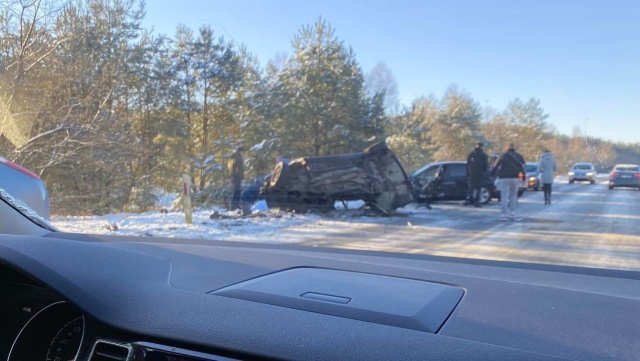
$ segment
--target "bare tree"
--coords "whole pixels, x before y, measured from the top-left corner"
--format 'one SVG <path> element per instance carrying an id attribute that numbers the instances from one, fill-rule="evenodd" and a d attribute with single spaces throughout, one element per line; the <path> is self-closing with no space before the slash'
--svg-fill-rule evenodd
<path id="1" fill-rule="evenodd" d="M 398 97 L 398 86 L 395 77 L 387 65 L 383 62 L 378 62 L 371 71 L 367 74 L 366 81 L 366 88 L 369 97 L 372 97 L 379 93 L 383 93 L 385 98 L 384 104 L 386 112 L 390 114 L 398 114 L 400 105 Z"/>
<path id="2" fill-rule="evenodd" d="M 44 94 L 39 82 L 34 82 L 35 79 L 41 80 L 46 77 L 48 71 L 46 61 L 62 43 L 68 40 L 66 36 L 58 37 L 52 36 L 52 27 L 58 14 L 65 7 L 65 2 L 58 1 L 28 0 L 0 1 L 0 135 L 4 135 L 16 148 L 20 148 L 29 141 L 33 124 L 41 110 L 43 104 L 38 101 Z"/>

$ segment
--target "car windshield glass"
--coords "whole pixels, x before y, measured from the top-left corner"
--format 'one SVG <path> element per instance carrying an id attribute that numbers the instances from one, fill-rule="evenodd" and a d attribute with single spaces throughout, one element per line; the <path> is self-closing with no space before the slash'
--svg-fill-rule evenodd
<path id="1" fill-rule="evenodd" d="M 0 187 L 61 232 L 137 237 L 153 243 L 160 236 L 202 242 L 219 240 L 380 251 L 604 268 L 640 269 L 640 241 L 635 224 L 640 222 L 635 175 L 612 176 L 614 171 L 637 169 L 640 160 L 640 129 L 637 125 L 640 45 L 638 2 L 572 1 L 350 1 L 240 0 L 231 1 L 53 0 L 0 0 Z M 8 222 L 0 222 L 0 233 L 21 233 Z M 17 216 L 34 217 L 32 213 L 9 207 Z M 435 177 L 440 164 L 447 169 Z"/>
<path id="2" fill-rule="evenodd" d="M 622 172 L 640 172 L 640 167 L 638 166 L 621 166 L 615 168 L 615 171 Z"/>

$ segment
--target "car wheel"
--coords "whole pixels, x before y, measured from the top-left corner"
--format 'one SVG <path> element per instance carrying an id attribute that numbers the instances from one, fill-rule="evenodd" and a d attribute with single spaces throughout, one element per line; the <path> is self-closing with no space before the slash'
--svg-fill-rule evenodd
<path id="1" fill-rule="evenodd" d="M 574 180 L 569 180 L 569 184 L 573 184 L 574 182 Z"/>
<path id="2" fill-rule="evenodd" d="M 608 190 L 612 190 L 615 188 L 612 186 L 607 187 L 610 189 Z"/>
<path id="3" fill-rule="evenodd" d="M 595 184 L 595 181 L 591 180 L 593 181 L 590 181 L 591 186 L 592 185 Z"/>
<path id="4" fill-rule="evenodd" d="M 289 168 L 288 164 L 280 160 L 276 166 L 270 180 L 269 184 L 271 188 L 282 189 L 285 184 L 286 184 L 288 180 Z"/>
<path id="5" fill-rule="evenodd" d="M 479 202 L 482 204 L 486 204 L 490 202 L 491 200 L 491 194 L 489 190 L 485 187 L 481 187 L 479 191 L 480 192 L 479 197 Z"/>

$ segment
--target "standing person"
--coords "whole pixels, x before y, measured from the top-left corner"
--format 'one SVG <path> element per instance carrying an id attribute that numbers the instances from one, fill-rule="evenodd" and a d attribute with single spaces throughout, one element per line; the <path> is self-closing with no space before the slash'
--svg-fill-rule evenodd
<path id="1" fill-rule="evenodd" d="M 551 205 L 551 200 L 552 186 L 554 179 L 554 174 L 557 169 L 556 162 L 551 152 L 547 149 L 545 149 L 542 155 L 539 163 L 540 163 L 541 178 L 545 201 L 545 205 Z"/>
<path id="2" fill-rule="evenodd" d="M 516 215 L 515 211 L 517 203 L 517 197 L 518 189 L 521 179 L 526 173 L 525 161 L 522 155 L 516 152 L 514 144 L 511 143 L 507 148 L 506 152 L 501 155 L 494 168 L 492 175 L 496 176 L 500 179 L 501 205 L 502 207 L 501 220 L 516 219 Z"/>
<path id="3" fill-rule="evenodd" d="M 244 177 L 244 162 L 243 155 L 245 148 L 241 146 L 234 150 L 228 162 L 228 170 L 231 182 L 233 189 L 233 193 L 230 206 L 230 210 L 234 210 L 240 208 L 240 200 L 242 184 L 242 181 Z"/>
<path id="4" fill-rule="evenodd" d="M 478 142 L 474 150 L 467 156 L 467 180 L 469 188 L 468 198 L 464 205 L 472 204 L 476 207 L 481 207 L 479 201 L 483 175 L 488 167 L 488 157 L 484 151 L 482 142 Z"/>

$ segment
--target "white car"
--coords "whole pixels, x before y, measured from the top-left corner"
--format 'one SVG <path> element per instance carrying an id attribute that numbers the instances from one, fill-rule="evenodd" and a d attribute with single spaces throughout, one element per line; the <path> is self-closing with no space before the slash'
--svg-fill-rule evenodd
<path id="1" fill-rule="evenodd" d="M 572 165 L 571 169 L 568 173 L 569 183 L 573 183 L 577 181 L 587 181 L 591 184 L 596 184 L 597 172 L 593 164 L 585 162 L 580 162 Z"/>

